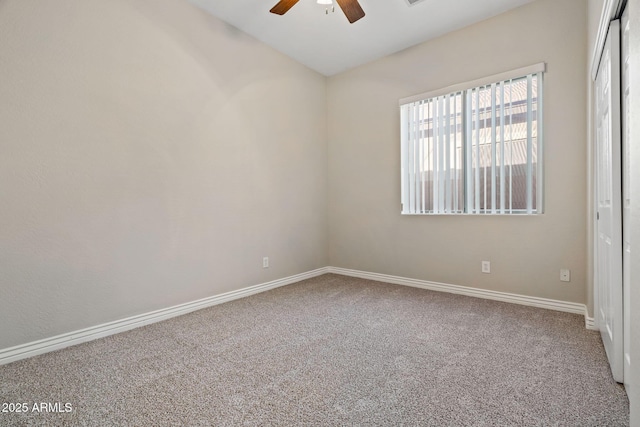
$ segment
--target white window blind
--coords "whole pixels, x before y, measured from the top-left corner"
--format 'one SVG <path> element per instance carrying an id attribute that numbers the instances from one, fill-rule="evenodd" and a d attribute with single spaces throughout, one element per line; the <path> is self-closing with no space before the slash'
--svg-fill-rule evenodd
<path id="1" fill-rule="evenodd" d="M 418 96 L 401 101 L 401 163 L 402 214 L 453 214 L 457 213 L 486 214 L 542 213 L 542 80 L 544 64 L 534 66 L 497 76 L 507 78 L 499 81 L 483 79 L 483 84 L 464 88 L 459 84 L 450 92 L 438 91 L 435 96 Z"/>

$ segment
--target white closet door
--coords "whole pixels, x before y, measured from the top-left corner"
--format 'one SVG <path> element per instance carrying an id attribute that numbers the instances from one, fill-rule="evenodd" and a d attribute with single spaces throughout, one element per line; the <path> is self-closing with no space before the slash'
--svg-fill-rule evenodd
<path id="1" fill-rule="evenodd" d="M 614 379 L 619 382 L 623 382 L 623 300 L 622 277 L 622 207 L 621 178 L 620 73 L 620 47 L 619 43 L 620 27 L 619 21 L 613 21 L 610 25 L 596 79 L 596 168 L 597 180 L 596 185 L 597 199 L 597 281 L 598 305 L 597 309 L 598 323 Z"/>
<path id="2" fill-rule="evenodd" d="M 630 125 L 629 102 L 629 31 L 628 8 L 624 11 L 621 21 L 621 82 L 622 112 L 621 116 L 622 124 L 622 172 L 623 176 L 622 189 L 623 243 L 623 326 L 624 378 L 625 385 L 629 391 L 628 381 L 631 364 L 630 353 L 630 268 L 631 256 L 630 225 L 629 221 L 631 201 L 630 196 L 630 144 L 629 135 Z"/>

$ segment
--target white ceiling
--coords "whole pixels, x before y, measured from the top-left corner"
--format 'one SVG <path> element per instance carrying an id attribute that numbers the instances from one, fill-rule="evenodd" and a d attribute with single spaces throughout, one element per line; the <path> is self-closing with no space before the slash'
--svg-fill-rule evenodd
<path id="1" fill-rule="evenodd" d="M 349 23 L 337 4 L 334 13 L 325 14 L 325 7 L 316 3 L 316 0 L 301 0 L 282 17 L 268 12 L 279 0 L 190 0 L 195 4 L 222 20 L 236 27 L 322 74 L 329 76 L 399 51 L 416 44 L 499 14 L 534 0 L 422 0 L 412 6 L 405 0 L 358 0 L 367 15 L 353 24 Z"/>

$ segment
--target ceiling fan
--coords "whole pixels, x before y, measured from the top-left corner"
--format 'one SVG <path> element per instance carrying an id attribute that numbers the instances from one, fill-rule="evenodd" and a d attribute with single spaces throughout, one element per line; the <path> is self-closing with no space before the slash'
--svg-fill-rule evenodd
<path id="1" fill-rule="evenodd" d="M 346 16 L 350 23 L 353 23 L 365 16 L 365 13 L 357 0 L 336 0 L 338 4 Z M 300 0 L 280 0 L 269 12 L 280 15 L 284 15 L 288 10 L 296 4 Z"/>

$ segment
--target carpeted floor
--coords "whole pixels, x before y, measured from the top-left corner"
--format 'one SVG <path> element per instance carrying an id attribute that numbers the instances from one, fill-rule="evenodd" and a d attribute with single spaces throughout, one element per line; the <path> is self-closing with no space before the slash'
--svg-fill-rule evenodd
<path id="1" fill-rule="evenodd" d="M 106 338 L 0 367 L 0 402 L 27 402 L 28 413 L 0 414 L 0 425 L 123 425 L 146 426 L 181 425 L 256 425 L 515 426 L 628 426 L 628 400 L 623 388 L 612 380 L 598 332 L 586 331 L 582 316 L 333 275 L 326 275 Z M 32 412 L 34 402 L 58 403 L 59 410 L 68 402 L 72 410 L 65 413 Z"/>

